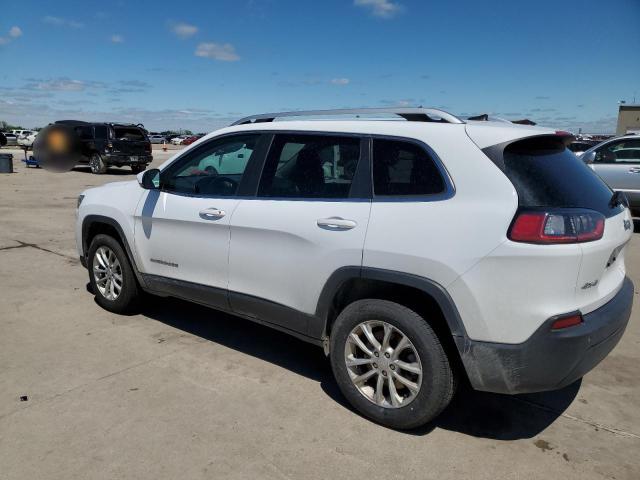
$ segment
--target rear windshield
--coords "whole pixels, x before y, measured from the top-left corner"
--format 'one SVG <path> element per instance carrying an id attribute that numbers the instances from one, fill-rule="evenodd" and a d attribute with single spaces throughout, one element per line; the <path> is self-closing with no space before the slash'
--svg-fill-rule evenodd
<path id="1" fill-rule="evenodd" d="M 115 126 L 114 129 L 114 133 L 115 139 L 120 140 L 138 141 L 142 141 L 146 140 L 146 136 L 139 128 L 133 127 L 119 127 Z"/>
<path id="2" fill-rule="evenodd" d="M 545 207 L 560 208 L 583 208 L 595 210 L 608 217 L 617 214 L 622 210 L 619 206 L 612 208 L 608 205 L 614 193 L 597 175 L 568 149 L 560 139 L 550 138 L 535 138 L 515 142 L 506 147 L 503 154 L 504 172 L 513 184 L 517 192 L 520 207 L 529 208 Z"/>

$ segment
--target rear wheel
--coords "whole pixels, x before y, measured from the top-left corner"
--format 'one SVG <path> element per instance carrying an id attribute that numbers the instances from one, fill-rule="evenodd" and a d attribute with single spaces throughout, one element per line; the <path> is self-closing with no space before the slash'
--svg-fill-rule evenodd
<path id="1" fill-rule="evenodd" d="M 455 390 L 455 376 L 443 347 L 434 331 L 425 320 L 413 311 L 397 303 L 375 299 L 367 299 L 354 302 L 345 308 L 335 321 L 331 335 L 331 364 L 338 386 L 349 402 L 362 414 L 383 425 L 399 429 L 411 429 L 422 425 L 434 419 L 449 403 Z"/>
<path id="2" fill-rule="evenodd" d="M 90 281 L 97 303 L 107 310 L 117 313 L 125 313 L 131 311 L 135 306 L 139 297 L 139 291 L 135 276 L 128 258 L 119 242 L 111 236 L 99 234 L 92 240 L 88 254 L 88 265 Z"/>
<path id="3" fill-rule="evenodd" d="M 146 165 L 131 165 L 131 169 L 134 174 L 137 174 L 145 170 L 146 169 Z"/>
<path id="4" fill-rule="evenodd" d="M 107 167 L 99 153 L 93 153 L 89 160 L 89 165 L 93 174 L 103 174 L 107 172 Z"/>

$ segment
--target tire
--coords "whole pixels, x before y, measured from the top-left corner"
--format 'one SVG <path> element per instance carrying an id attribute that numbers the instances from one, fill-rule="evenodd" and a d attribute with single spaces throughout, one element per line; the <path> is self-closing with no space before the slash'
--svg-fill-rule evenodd
<path id="1" fill-rule="evenodd" d="M 331 365 L 337 384 L 345 397 L 357 411 L 375 422 L 388 427 L 402 430 L 416 428 L 429 422 L 439 415 L 452 399 L 456 384 L 455 374 L 443 347 L 430 325 L 418 314 L 406 307 L 390 301 L 375 299 L 363 299 L 350 304 L 340 313 L 333 326 L 331 334 Z M 361 327 L 365 321 L 375 339 L 382 345 L 387 326 L 391 333 L 386 351 L 390 356 L 384 353 L 386 349 L 380 349 L 378 356 L 370 356 L 364 353 L 353 339 L 352 334 L 365 339 L 364 346 L 375 355 L 376 349 Z M 347 357 L 351 362 L 376 360 L 372 363 L 347 367 Z M 382 401 L 375 393 L 381 377 L 383 382 Z M 353 376 L 362 378 L 363 374 L 370 375 L 365 382 L 354 383 Z M 397 380 L 398 376 L 410 381 L 411 389 L 403 382 Z M 403 348 L 399 346 L 403 335 L 408 341 Z M 391 387 L 396 391 L 395 399 L 391 395 Z M 416 374 L 417 367 L 422 371 Z M 394 355 L 400 356 L 394 361 Z M 415 371 L 403 370 L 409 368 Z"/>
<path id="2" fill-rule="evenodd" d="M 89 165 L 93 174 L 103 174 L 107 172 L 107 167 L 99 153 L 93 153 L 89 160 Z"/>
<path id="3" fill-rule="evenodd" d="M 140 296 L 140 291 L 132 268 L 127 255 L 118 241 L 110 236 L 99 233 L 92 241 L 89 249 L 87 262 L 91 286 L 94 293 L 96 302 L 106 310 L 116 313 L 129 313 L 134 311 Z M 104 268 L 105 260 L 105 252 L 109 260 L 115 259 L 110 268 Z M 113 291 L 109 287 L 109 279 L 114 285 Z M 117 288 L 118 274 L 120 279 L 120 289 Z M 111 275 L 105 282 L 105 276 L 109 277 L 109 271 Z M 113 299 L 113 293 L 118 293 Z"/>
<path id="4" fill-rule="evenodd" d="M 131 169 L 134 174 L 137 174 L 145 170 L 146 169 L 146 165 L 131 165 Z"/>

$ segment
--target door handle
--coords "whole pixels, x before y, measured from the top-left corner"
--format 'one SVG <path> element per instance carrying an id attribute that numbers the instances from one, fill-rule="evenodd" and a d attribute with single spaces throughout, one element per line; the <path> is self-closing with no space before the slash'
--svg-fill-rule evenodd
<path id="1" fill-rule="evenodd" d="M 640 174 L 640 167 L 633 167 L 629 169 L 628 173 L 636 174 Z"/>
<path id="2" fill-rule="evenodd" d="M 226 212 L 222 210 L 212 207 L 213 208 L 208 208 L 200 211 L 199 213 L 200 217 L 206 220 L 216 220 L 221 218 L 225 216 Z"/>
<path id="3" fill-rule="evenodd" d="M 357 226 L 357 222 L 339 217 L 328 217 L 330 218 L 318 219 L 317 222 L 318 227 L 329 230 L 348 230 L 352 229 Z"/>

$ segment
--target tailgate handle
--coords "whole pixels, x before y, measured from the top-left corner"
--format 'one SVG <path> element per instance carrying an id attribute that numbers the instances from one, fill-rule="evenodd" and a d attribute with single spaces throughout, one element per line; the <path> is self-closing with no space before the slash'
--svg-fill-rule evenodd
<path id="1" fill-rule="evenodd" d="M 640 167 L 633 167 L 629 169 L 628 173 L 637 174 L 639 174 L 640 172 Z"/>

